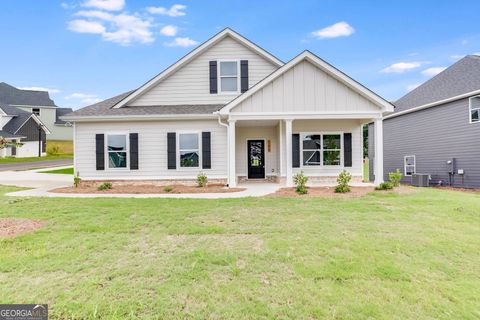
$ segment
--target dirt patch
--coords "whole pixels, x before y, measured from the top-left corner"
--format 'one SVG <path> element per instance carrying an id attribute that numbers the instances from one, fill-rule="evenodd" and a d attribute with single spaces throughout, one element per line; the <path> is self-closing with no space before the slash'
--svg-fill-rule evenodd
<path id="1" fill-rule="evenodd" d="M 244 188 L 228 188 L 221 184 L 211 184 L 205 187 L 178 185 L 163 186 L 152 184 L 142 184 L 112 183 L 112 189 L 104 190 L 99 190 L 97 189 L 101 182 L 82 182 L 78 188 L 73 187 L 67 187 L 50 190 L 50 192 L 58 193 L 85 194 L 181 194 L 204 193 L 227 193 L 244 191 Z"/>
<path id="2" fill-rule="evenodd" d="M 28 219 L 20 218 L 2 218 L 0 221 L 0 237 L 8 238 L 15 237 L 19 235 L 34 231 L 44 226 L 46 223 L 45 221 Z"/>
<path id="3" fill-rule="evenodd" d="M 300 195 L 295 192 L 295 188 L 283 188 L 272 194 L 268 197 L 300 197 L 298 198 L 307 197 L 320 197 L 343 198 L 353 198 L 365 196 L 367 194 L 372 192 L 381 192 L 388 193 L 407 194 L 417 192 L 416 188 L 404 186 L 397 187 L 393 190 L 377 191 L 374 190 L 374 187 L 351 187 L 351 191 L 347 193 L 334 193 L 334 187 L 308 187 L 308 194 L 304 195 Z"/>
<path id="4" fill-rule="evenodd" d="M 431 188 L 442 190 L 454 191 L 471 193 L 476 194 L 480 194 L 480 189 L 471 188 L 473 189 L 465 188 L 464 188 L 445 186 L 436 186 Z"/>

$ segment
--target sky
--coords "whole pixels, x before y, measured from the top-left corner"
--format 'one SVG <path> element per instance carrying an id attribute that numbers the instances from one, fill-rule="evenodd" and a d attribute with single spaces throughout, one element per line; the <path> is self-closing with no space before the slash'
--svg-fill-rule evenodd
<path id="1" fill-rule="evenodd" d="M 394 101 L 468 54 L 480 54 L 480 27 L 478 20 L 480 1 L 414 0 L 383 1 L 299 0 L 295 1 L 271 0 L 244 1 L 156 0 L 0 0 L 0 80 L 20 88 L 47 89 L 58 106 L 79 108 L 139 87 L 200 44 L 226 27 L 230 27 L 284 61 L 288 61 L 307 48 L 386 99 Z"/>

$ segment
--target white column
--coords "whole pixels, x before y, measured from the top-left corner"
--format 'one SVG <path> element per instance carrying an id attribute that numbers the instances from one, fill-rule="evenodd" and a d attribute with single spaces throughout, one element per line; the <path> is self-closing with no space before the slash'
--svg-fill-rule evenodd
<path id="1" fill-rule="evenodd" d="M 228 183 L 229 187 L 233 188 L 237 186 L 236 182 L 235 155 L 235 149 L 236 145 L 235 140 L 235 124 L 236 124 L 235 120 L 229 120 L 228 133 Z"/>
<path id="2" fill-rule="evenodd" d="M 380 117 L 379 119 L 375 119 L 374 124 L 374 144 L 375 152 L 374 169 L 375 179 L 374 181 L 375 185 L 378 185 L 384 181 L 383 176 L 384 176 L 383 167 L 383 121 Z"/>
<path id="3" fill-rule="evenodd" d="M 293 186 L 293 180 L 292 159 L 292 120 L 285 120 L 285 138 L 286 146 L 285 150 L 286 160 L 286 186 L 289 187 Z"/>

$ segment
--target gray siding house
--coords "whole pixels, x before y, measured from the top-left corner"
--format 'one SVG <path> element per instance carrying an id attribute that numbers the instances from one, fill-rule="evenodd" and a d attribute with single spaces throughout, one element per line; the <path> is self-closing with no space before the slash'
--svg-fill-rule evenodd
<path id="1" fill-rule="evenodd" d="M 468 55 L 456 63 L 395 102 L 395 112 L 385 117 L 383 122 L 384 130 L 384 178 L 388 179 L 388 173 L 400 169 L 404 176 L 401 182 L 410 183 L 412 173 L 422 173 L 431 175 L 430 185 L 451 185 L 457 187 L 480 188 L 480 56 Z M 373 124 L 369 125 L 369 157 L 374 158 Z M 370 179 L 374 179 L 373 168 L 370 167 Z M 451 160 L 454 164 L 453 172 L 449 173 Z"/>

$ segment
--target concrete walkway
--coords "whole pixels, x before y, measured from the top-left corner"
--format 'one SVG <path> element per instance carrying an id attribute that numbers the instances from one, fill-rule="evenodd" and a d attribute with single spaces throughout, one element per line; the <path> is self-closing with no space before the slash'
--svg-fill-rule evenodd
<path id="1" fill-rule="evenodd" d="M 25 170 L 41 168 L 55 167 L 62 166 L 73 165 L 73 159 L 60 159 L 58 160 L 48 160 L 28 162 L 23 162 L 3 164 L 0 164 L 0 172 L 6 171 Z"/>

